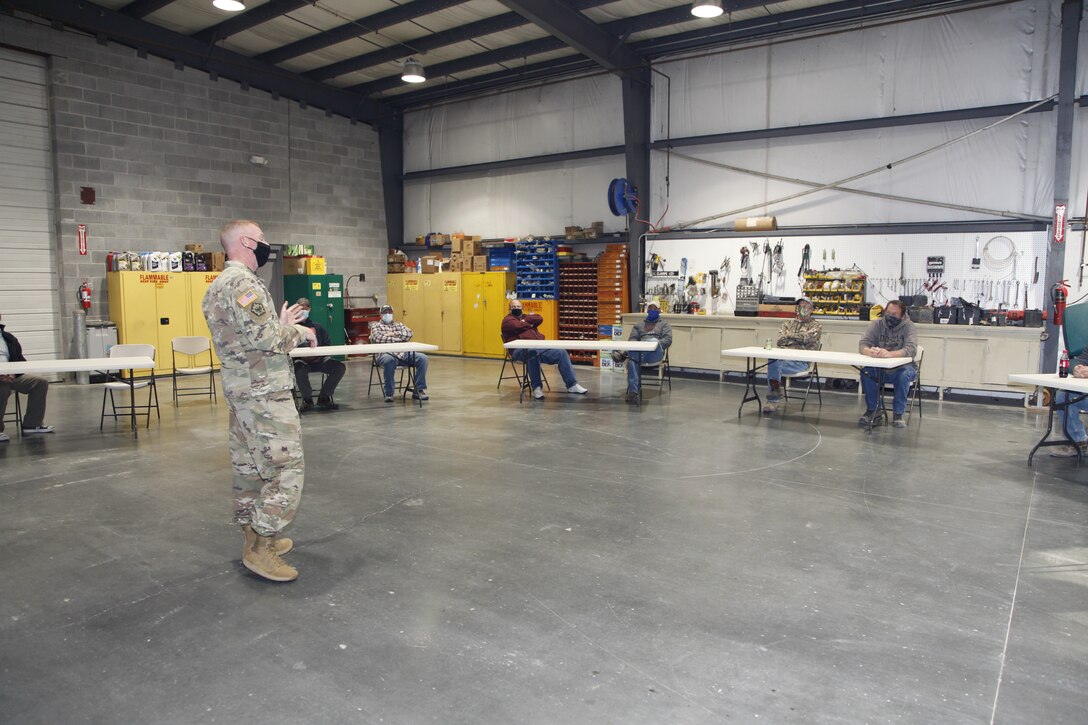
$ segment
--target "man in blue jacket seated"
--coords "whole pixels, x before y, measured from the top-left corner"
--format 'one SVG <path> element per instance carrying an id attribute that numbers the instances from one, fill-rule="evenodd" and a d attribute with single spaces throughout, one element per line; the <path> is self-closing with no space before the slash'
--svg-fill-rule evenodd
<path id="1" fill-rule="evenodd" d="M 317 404 L 317 409 L 334 410 L 340 408 L 333 400 L 334 391 L 347 370 L 344 363 L 326 356 L 318 357 L 295 358 L 294 363 L 296 381 L 302 400 L 300 411 L 304 412 L 314 408 L 313 393 L 309 377 L 310 373 L 322 373 L 326 376 L 319 392 Z M 308 298 L 300 298 L 296 303 L 301 309 L 302 317 L 297 324 L 314 329 L 317 340 L 317 346 L 331 346 L 331 339 L 327 331 L 319 324 L 310 319 L 311 303 Z"/>

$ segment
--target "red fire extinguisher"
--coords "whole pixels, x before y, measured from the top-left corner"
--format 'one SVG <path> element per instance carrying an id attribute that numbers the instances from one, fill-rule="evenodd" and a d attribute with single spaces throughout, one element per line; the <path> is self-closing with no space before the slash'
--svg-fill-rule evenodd
<path id="1" fill-rule="evenodd" d="M 1055 284 L 1052 290 L 1052 294 L 1054 307 L 1054 318 L 1053 322 L 1057 326 L 1063 325 L 1063 317 L 1069 290 L 1067 280 L 1061 280 Z"/>
<path id="2" fill-rule="evenodd" d="M 79 289 L 79 300 L 82 307 L 85 311 L 89 311 L 91 307 L 91 300 L 92 288 L 88 280 L 84 280 Z"/>

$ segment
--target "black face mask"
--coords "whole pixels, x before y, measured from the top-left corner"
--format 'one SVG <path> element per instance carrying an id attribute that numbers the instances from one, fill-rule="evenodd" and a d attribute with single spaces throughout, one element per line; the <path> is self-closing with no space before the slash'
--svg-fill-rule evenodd
<path id="1" fill-rule="evenodd" d="M 263 267 L 267 262 L 270 256 L 271 248 L 267 243 L 262 243 L 258 242 L 254 251 L 256 262 L 258 268 Z"/>
<path id="2" fill-rule="evenodd" d="M 902 320 L 901 318 L 889 316 L 886 316 L 885 318 L 887 326 L 890 328 L 894 328 L 899 325 Z"/>
<path id="3" fill-rule="evenodd" d="M 511 309 L 510 314 L 516 317 L 520 317 L 522 315 L 523 311 L 523 310 L 519 308 L 517 309 Z"/>

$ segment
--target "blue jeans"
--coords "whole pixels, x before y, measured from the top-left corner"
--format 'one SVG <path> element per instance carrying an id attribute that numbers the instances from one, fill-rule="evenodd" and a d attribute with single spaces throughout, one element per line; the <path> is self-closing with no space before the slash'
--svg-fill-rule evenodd
<path id="1" fill-rule="evenodd" d="M 379 353 L 375 358 L 375 363 L 381 366 L 383 370 L 384 393 L 388 397 L 392 397 L 394 389 L 394 374 L 397 367 L 414 367 L 415 387 L 417 391 L 425 390 L 427 386 L 426 379 L 426 374 L 429 362 L 426 355 L 418 352 L 401 353 L 401 358 L 388 353 Z"/>
<path id="2" fill-rule="evenodd" d="M 801 372 L 805 370 L 809 367 L 809 363 L 803 361 L 781 360 L 769 360 L 767 369 L 768 387 L 769 391 L 773 390 L 770 384 L 773 381 L 781 383 L 782 376 Z"/>
<path id="3" fill-rule="evenodd" d="M 917 378 L 917 368 L 912 362 L 902 367 L 885 370 L 883 379 L 885 384 L 890 384 L 894 386 L 893 402 L 893 415 L 901 415 L 905 414 L 907 403 L 907 394 L 911 384 Z M 876 410 L 879 406 L 879 387 L 877 382 L 882 371 L 877 368 L 866 367 L 862 369 L 861 380 L 867 410 Z"/>
<path id="4" fill-rule="evenodd" d="M 575 373 L 567 351 L 558 349 L 533 350 L 520 349 L 511 351 L 513 359 L 526 364 L 527 371 L 532 389 L 542 387 L 540 362 L 557 365 L 560 374 L 567 388 L 577 384 Z"/>
<path id="5" fill-rule="evenodd" d="M 627 376 L 627 388 L 628 392 L 637 393 L 639 388 L 641 373 L 640 369 L 641 365 L 651 365 L 659 362 L 664 358 L 665 351 L 659 347 L 656 349 L 648 352 L 636 351 L 629 352 L 628 358 L 625 364 Z"/>
<path id="6" fill-rule="evenodd" d="M 1068 434 L 1071 439 L 1079 443 L 1088 439 L 1083 421 L 1079 415 L 1083 412 L 1088 412 L 1088 398 L 1069 406 L 1068 411 L 1072 414 L 1067 417 L 1064 410 L 1056 410 L 1060 426 L 1068 426 Z M 1071 394 L 1066 391 L 1057 391 L 1056 402 L 1063 403 L 1071 397 L 1076 397 L 1077 393 Z"/>

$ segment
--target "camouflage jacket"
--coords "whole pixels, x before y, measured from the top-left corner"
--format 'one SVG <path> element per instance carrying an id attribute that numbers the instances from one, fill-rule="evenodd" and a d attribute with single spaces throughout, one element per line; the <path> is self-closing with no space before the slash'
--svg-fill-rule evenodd
<path id="1" fill-rule="evenodd" d="M 815 350 L 820 348 L 822 328 L 821 324 L 811 317 L 806 320 L 800 320 L 795 317 L 784 322 L 780 329 L 776 346 L 782 348 Z"/>
<path id="2" fill-rule="evenodd" d="M 242 263 L 230 261 L 208 289 L 203 300 L 202 308 L 210 330 L 215 351 L 220 360 L 223 389 L 227 399 L 237 400 L 263 396 L 292 389 L 294 385 L 293 365 L 287 353 L 298 345 L 305 337 L 305 328 L 297 325 L 281 325 L 274 301 L 261 279 Z"/>

